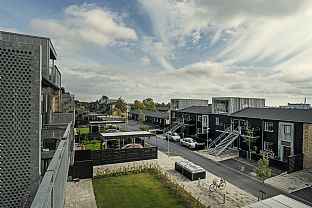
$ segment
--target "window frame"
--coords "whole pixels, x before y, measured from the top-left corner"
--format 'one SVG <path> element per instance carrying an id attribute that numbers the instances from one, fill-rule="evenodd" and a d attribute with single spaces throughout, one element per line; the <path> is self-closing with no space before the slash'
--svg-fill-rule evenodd
<path id="1" fill-rule="evenodd" d="M 273 151 L 273 143 L 272 142 L 264 141 L 264 150 L 267 151 Z M 271 147 L 272 148 L 267 148 L 267 145 L 270 145 Z"/>
<path id="2" fill-rule="evenodd" d="M 284 134 L 291 134 L 291 125 L 284 125 Z M 289 132 L 286 131 L 286 129 L 289 129 Z"/>
<path id="3" fill-rule="evenodd" d="M 220 124 L 220 117 L 215 117 L 215 123 L 218 127 Z"/>
<path id="4" fill-rule="evenodd" d="M 273 122 L 265 122 L 264 127 L 264 131 L 269 132 L 274 132 L 274 128 L 273 130 L 274 125 Z M 270 131 L 270 125 L 272 129 Z"/>

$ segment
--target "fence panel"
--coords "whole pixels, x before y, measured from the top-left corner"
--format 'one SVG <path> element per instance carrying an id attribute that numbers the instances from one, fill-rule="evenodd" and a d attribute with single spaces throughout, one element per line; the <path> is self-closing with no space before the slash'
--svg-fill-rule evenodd
<path id="1" fill-rule="evenodd" d="M 298 155 L 293 155 L 288 157 L 288 168 L 287 172 L 290 173 L 298 171 L 303 169 L 303 154 L 296 154 Z"/>

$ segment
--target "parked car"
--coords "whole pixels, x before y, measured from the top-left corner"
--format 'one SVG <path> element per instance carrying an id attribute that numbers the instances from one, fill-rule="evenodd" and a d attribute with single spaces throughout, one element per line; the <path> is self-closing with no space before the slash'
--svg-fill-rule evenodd
<path id="1" fill-rule="evenodd" d="M 174 141 L 180 141 L 181 137 L 175 132 L 168 131 L 166 134 L 166 139 L 168 139 Z"/>
<path id="2" fill-rule="evenodd" d="M 108 129 L 104 132 L 107 133 L 116 133 L 120 131 L 116 129 L 115 129 Z"/>
<path id="3" fill-rule="evenodd" d="M 122 147 L 122 149 L 127 149 L 138 148 L 142 148 L 144 147 L 140 144 L 136 143 L 130 143 L 132 144 L 128 144 Z"/>
<path id="4" fill-rule="evenodd" d="M 192 149 L 195 149 L 205 146 L 205 143 L 199 143 L 192 138 L 184 138 L 180 139 L 180 144 L 188 147 Z"/>

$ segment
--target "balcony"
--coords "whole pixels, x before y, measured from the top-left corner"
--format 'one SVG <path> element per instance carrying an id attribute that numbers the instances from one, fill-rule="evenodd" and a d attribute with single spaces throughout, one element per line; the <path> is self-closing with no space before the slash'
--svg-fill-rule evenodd
<path id="1" fill-rule="evenodd" d="M 47 85 L 49 85 L 54 88 L 61 88 L 61 74 L 56 65 L 53 65 L 49 67 L 47 72 L 45 73 L 44 74 L 44 70 L 42 74 L 43 80 L 44 81 L 45 81 Z"/>
<path id="2" fill-rule="evenodd" d="M 35 197 L 31 206 L 33 208 L 43 208 L 64 207 L 64 196 L 69 167 L 74 161 L 74 114 L 72 113 L 52 113 L 50 117 L 51 121 L 50 124 L 44 124 L 42 127 L 42 145 L 41 160 L 42 162 L 41 167 L 42 179 Z"/>

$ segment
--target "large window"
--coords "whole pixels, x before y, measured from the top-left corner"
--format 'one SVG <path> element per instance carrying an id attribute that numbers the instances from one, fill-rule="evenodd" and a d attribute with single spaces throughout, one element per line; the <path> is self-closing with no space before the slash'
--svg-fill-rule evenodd
<path id="1" fill-rule="evenodd" d="M 284 128 L 284 133 L 287 134 L 291 134 L 291 126 L 289 125 L 285 125 Z"/>
<path id="2" fill-rule="evenodd" d="M 265 122 L 265 131 L 269 132 L 273 132 L 273 123 L 271 122 Z"/>

